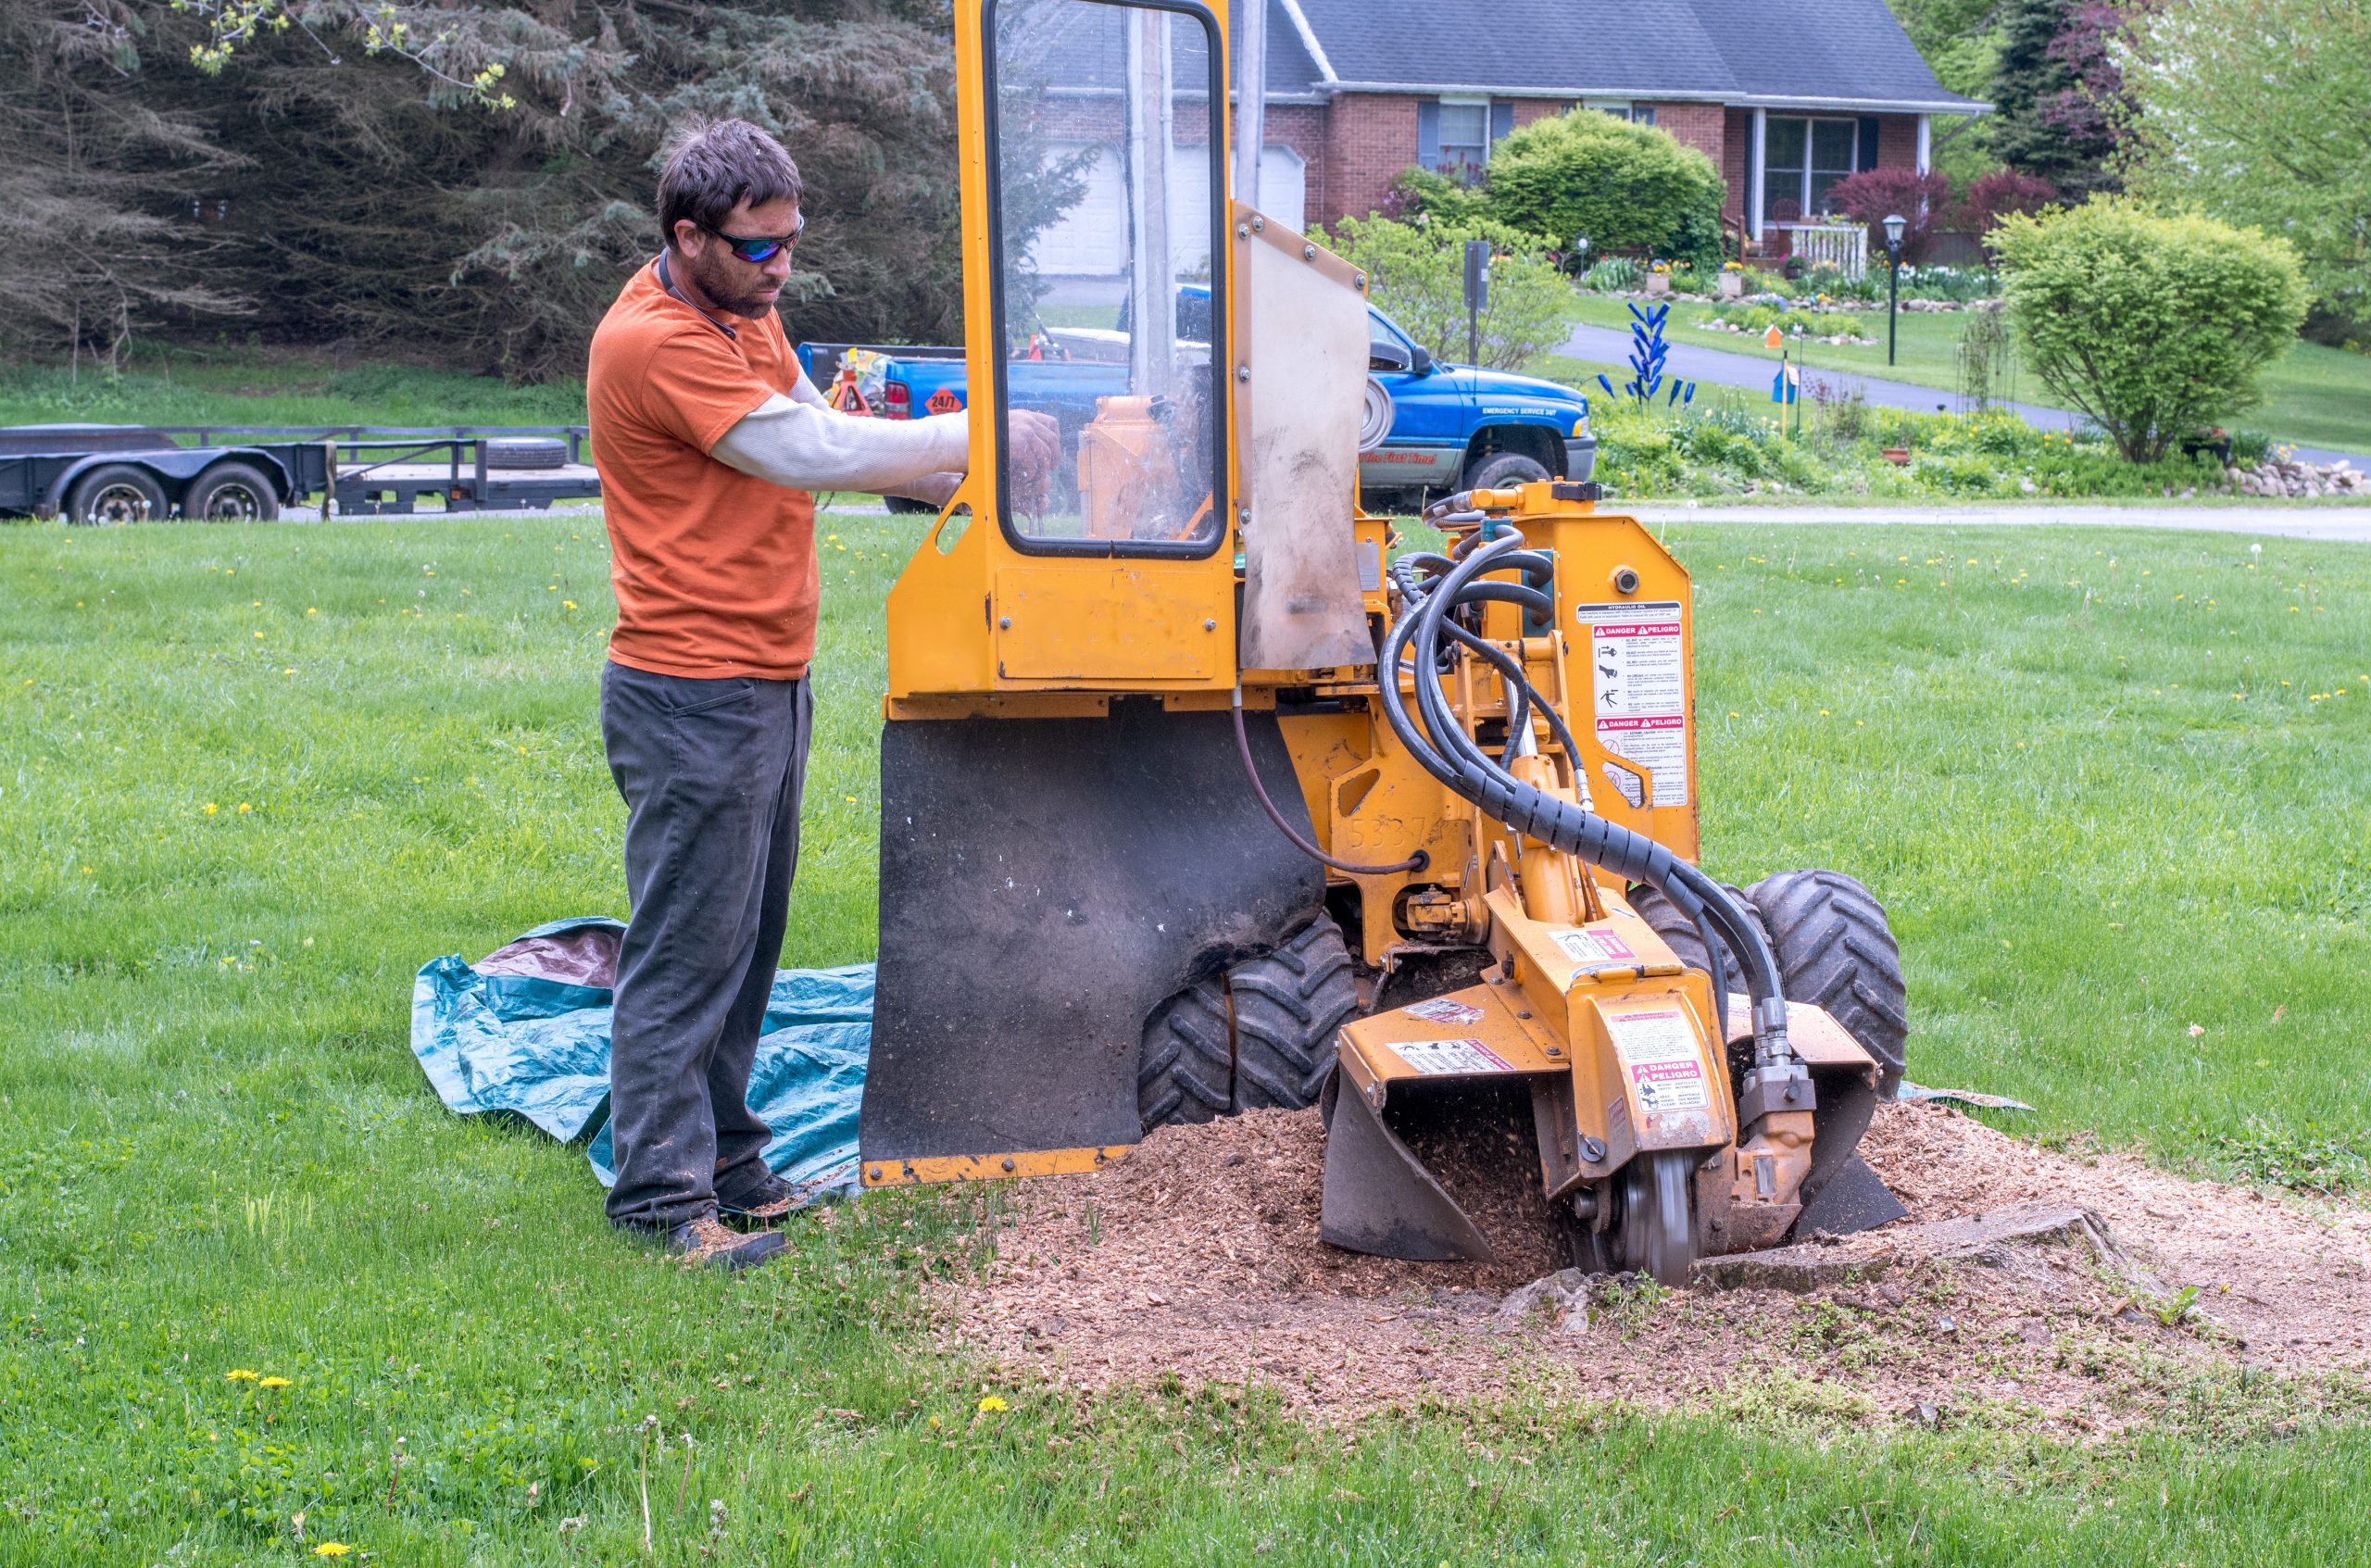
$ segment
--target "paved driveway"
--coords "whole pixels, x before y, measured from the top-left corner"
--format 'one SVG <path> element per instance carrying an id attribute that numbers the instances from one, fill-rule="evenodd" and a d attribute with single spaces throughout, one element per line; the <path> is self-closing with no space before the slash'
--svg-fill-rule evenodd
<path id="1" fill-rule="evenodd" d="M 1711 384 L 1744 388 L 1768 395 L 1777 371 L 1777 362 L 1683 341 L 1674 334 L 1665 361 L 1665 373 Z M 1820 365 L 1815 356 L 1805 376 L 1813 383 L 1824 382 L 1842 392 L 1857 388 L 1871 404 L 1926 412 L 1951 411 L 1956 400 L 1949 391 L 1876 378 Z M 1612 366 L 1626 365 L 1633 345 L 1628 331 L 1582 325 L 1574 327 L 1562 352 L 1574 357 Z M 2039 429 L 2075 429 L 2081 418 L 2064 410 L 2023 403 L 2003 404 Z M 2299 460 L 2323 464 L 2349 459 L 2359 469 L 2371 470 L 2371 456 L 2301 446 L 2294 449 Z"/>

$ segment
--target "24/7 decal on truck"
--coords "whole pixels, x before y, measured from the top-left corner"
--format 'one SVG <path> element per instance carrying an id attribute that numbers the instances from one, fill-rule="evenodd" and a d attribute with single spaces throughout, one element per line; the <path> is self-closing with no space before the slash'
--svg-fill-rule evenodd
<path id="1" fill-rule="evenodd" d="M 1689 736 L 1686 707 L 1684 612 L 1677 600 L 1577 605 L 1575 617 L 1588 630 L 1595 696 L 1595 732 L 1599 744 L 1612 754 L 1643 766 L 1652 776 L 1652 807 L 1684 807 L 1688 803 Z M 1609 766 L 1608 775 L 1632 807 L 1646 805 L 1635 777 Z"/>

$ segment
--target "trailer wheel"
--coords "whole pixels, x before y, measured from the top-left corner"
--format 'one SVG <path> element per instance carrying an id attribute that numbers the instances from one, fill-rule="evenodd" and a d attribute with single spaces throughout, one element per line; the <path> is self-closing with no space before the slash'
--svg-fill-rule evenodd
<path id="1" fill-rule="evenodd" d="M 1778 872 L 1754 884 L 1748 896 L 1768 929 L 1788 999 L 1822 1007 L 1875 1057 L 1880 1065 L 1879 1094 L 1892 1098 L 1903 1075 L 1908 1025 L 1905 985 L 1899 949 L 1883 908 L 1866 886 L 1844 873 L 1823 869 Z"/>
<path id="2" fill-rule="evenodd" d="M 910 497 L 891 495 L 883 496 L 886 511 L 893 515 L 925 514 L 935 517 L 938 515 L 940 509 L 922 501 Z"/>
<path id="3" fill-rule="evenodd" d="M 147 470 L 126 464 L 109 464 L 94 469 L 76 482 L 67 499 L 65 513 L 68 522 L 78 525 L 116 525 L 165 518 L 169 507 L 161 484 Z"/>
<path id="4" fill-rule="evenodd" d="M 205 470 L 184 494 L 181 513 L 185 521 L 214 522 L 269 521 L 278 520 L 280 508 L 278 490 L 267 475 L 249 464 L 227 460 Z"/>
<path id="5" fill-rule="evenodd" d="M 1359 1006 L 1351 961 L 1341 928 L 1323 916 L 1270 954 L 1236 964 L 1225 977 L 1234 1015 L 1235 1057 L 1234 1110 L 1301 1109 L 1315 1103 L 1336 1063 L 1337 1029 Z"/>

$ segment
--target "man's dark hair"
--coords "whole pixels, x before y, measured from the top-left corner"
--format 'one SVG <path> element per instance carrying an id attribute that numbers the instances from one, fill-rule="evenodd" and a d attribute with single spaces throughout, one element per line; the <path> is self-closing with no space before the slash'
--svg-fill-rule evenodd
<path id="1" fill-rule="evenodd" d="M 732 209 L 745 199 L 753 205 L 783 199 L 802 200 L 803 183 L 795 162 L 778 140 L 745 119 L 730 119 L 717 121 L 696 121 L 686 126 L 668 154 L 659 182 L 657 203 L 663 246 L 673 246 L 677 221 L 686 220 L 712 232 L 723 227 Z"/>

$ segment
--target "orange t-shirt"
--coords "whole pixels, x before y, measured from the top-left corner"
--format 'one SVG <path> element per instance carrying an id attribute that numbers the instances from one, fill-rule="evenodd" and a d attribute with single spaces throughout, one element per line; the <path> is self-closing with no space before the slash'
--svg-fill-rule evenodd
<path id="1" fill-rule="evenodd" d="M 804 674 L 813 653 L 819 580 L 814 551 L 814 497 L 738 470 L 708 456 L 717 439 L 775 394 L 790 395 L 801 372 L 777 313 L 734 322 L 731 332 L 663 288 L 655 263 L 639 269 L 605 317 L 592 340 L 587 380 L 591 452 L 601 479 L 618 613 L 609 656 L 619 664 L 671 676 L 794 678 Z"/>

